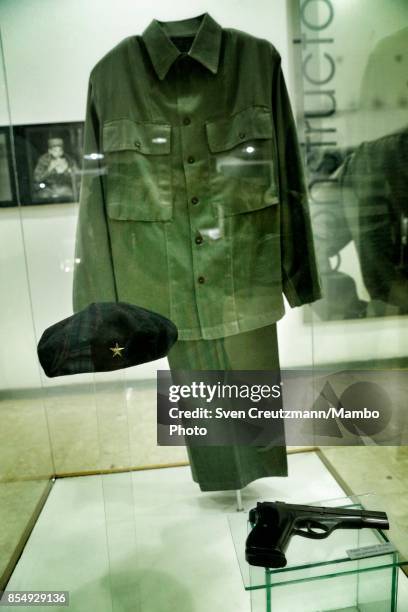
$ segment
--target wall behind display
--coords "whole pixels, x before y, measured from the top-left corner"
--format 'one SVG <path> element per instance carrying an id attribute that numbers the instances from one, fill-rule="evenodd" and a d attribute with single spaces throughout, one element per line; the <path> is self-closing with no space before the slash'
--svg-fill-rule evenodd
<path id="1" fill-rule="evenodd" d="M 255 9 L 252 0 L 209 0 L 204 2 L 199 0 L 172 2 L 168 0 L 119 0 L 113 4 L 111 0 L 71 0 L 67 2 L 56 2 L 52 0 L 18 0 L 1 0 L 0 13 L 8 75 L 8 81 L 13 123 L 43 123 L 81 120 L 84 115 L 87 82 L 90 70 L 101 57 L 124 37 L 142 32 L 152 19 L 172 20 L 181 19 L 208 12 L 225 27 L 235 27 L 272 40 L 284 57 L 284 68 L 287 68 L 287 53 L 286 0 L 257 0 Z"/>
<path id="2" fill-rule="evenodd" d="M 241 29 L 272 41 L 281 54 L 289 88 L 293 92 L 288 63 L 288 40 L 286 0 L 256 0 L 256 12 L 252 0 L 196 1 L 184 2 L 119 0 L 115 4 L 108 0 L 72 0 L 65 2 L 50 0 L 3 0 L 0 4 L 0 19 L 6 62 L 12 121 L 14 125 L 32 125 L 83 121 L 84 117 L 88 76 L 91 69 L 100 58 L 124 37 L 142 32 L 152 19 L 177 20 L 208 12 L 223 26 Z M 71 314 L 71 294 L 75 228 L 78 209 L 77 204 L 44 205 L 0 210 L 0 235 L 4 283 L 16 288 L 4 296 L 1 311 L 11 318 L 14 332 L 11 343 L 0 346 L 1 388 L 34 387 L 40 384 L 38 364 L 32 346 L 26 346 L 27 330 L 17 323 L 29 315 L 27 302 L 20 299 L 26 292 L 22 247 L 16 237 L 21 219 L 30 284 L 30 293 L 36 341 L 47 326 Z M 311 345 L 310 326 L 303 326 L 299 312 L 292 311 L 280 326 L 282 361 L 311 364 Z M 155 376 L 156 367 L 167 367 L 166 359 L 128 371 L 127 375 L 141 378 Z M 52 380 L 46 384 L 53 384 L 82 381 L 85 376 Z M 0 105 L 0 124 L 8 124 L 6 105 Z M 23 268 L 17 273 L 20 263 Z"/>

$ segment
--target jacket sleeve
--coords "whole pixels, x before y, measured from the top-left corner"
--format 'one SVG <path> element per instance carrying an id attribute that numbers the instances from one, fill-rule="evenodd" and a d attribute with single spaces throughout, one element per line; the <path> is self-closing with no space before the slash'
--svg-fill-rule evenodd
<path id="1" fill-rule="evenodd" d="M 280 218 L 281 244 L 281 268 L 283 291 L 291 307 L 297 307 L 321 298 L 311 227 L 307 192 L 294 119 L 282 70 L 280 56 L 275 68 L 273 79 L 272 105 L 277 148 L 277 169 L 281 217 Z"/>
<path id="2" fill-rule="evenodd" d="M 77 312 L 92 302 L 105 301 L 117 301 L 117 296 L 105 204 L 103 175 L 105 167 L 100 140 L 100 124 L 95 101 L 94 89 L 90 77 L 88 89 L 84 137 L 83 160 L 79 204 L 79 213 L 76 232 L 75 259 L 73 286 L 73 311 Z"/>

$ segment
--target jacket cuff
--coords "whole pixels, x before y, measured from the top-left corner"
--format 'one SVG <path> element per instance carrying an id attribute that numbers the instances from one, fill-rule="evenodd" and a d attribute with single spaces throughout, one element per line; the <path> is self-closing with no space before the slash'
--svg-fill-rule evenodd
<path id="1" fill-rule="evenodd" d="M 291 308 L 302 306 L 306 304 L 312 303 L 322 298 L 322 294 L 320 286 L 317 284 L 312 287 L 304 288 L 297 288 L 291 281 L 287 281 L 284 285 L 283 290 L 285 296 Z"/>

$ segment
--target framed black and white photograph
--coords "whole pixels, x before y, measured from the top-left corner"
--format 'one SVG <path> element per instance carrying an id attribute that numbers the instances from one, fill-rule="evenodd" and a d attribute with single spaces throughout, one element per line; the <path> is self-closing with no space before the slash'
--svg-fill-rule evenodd
<path id="1" fill-rule="evenodd" d="M 83 122 L 75 123 L 49 124 L 18 126 L 14 128 L 16 145 L 17 163 L 21 201 L 23 205 L 77 202 L 79 197 L 80 175 L 82 155 L 83 129 Z"/>
<path id="2" fill-rule="evenodd" d="M 15 186 L 13 171 L 11 148 L 10 129 L 9 127 L 0 127 L 0 207 L 8 207 L 17 205 Z"/>

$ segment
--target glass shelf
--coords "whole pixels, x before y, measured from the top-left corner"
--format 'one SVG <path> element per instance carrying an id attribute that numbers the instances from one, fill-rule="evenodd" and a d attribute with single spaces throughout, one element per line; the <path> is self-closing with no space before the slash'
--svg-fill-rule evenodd
<path id="1" fill-rule="evenodd" d="M 379 612 L 396 610 L 397 580 L 397 569 L 408 562 L 396 549 L 395 544 L 393 552 L 355 559 L 349 557 L 348 551 L 390 542 L 386 534 L 377 529 L 336 530 L 328 538 L 321 540 L 312 540 L 297 536 L 292 537 L 286 553 L 287 567 L 266 569 L 249 565 L 245 559 L 245 540 L 251 528 L 246 511 L 228 517 L 232 537 L 245 589 L 251 592 L 252 610 L 288 610 L 301 612 L 331 610 L 351 610 Z M 360 509 L 373 509 L 382 510 L 380 504 L 376 504 L 374 495 L 365 495 L 357 497 L 353 496 L 330 500 L 310 502 L 310 505 Z M 276 587 L 281 587 L 278 598 L 272 594 Z M 273 605 L 273 600 L 280 602 L 278 607 Z"/>

